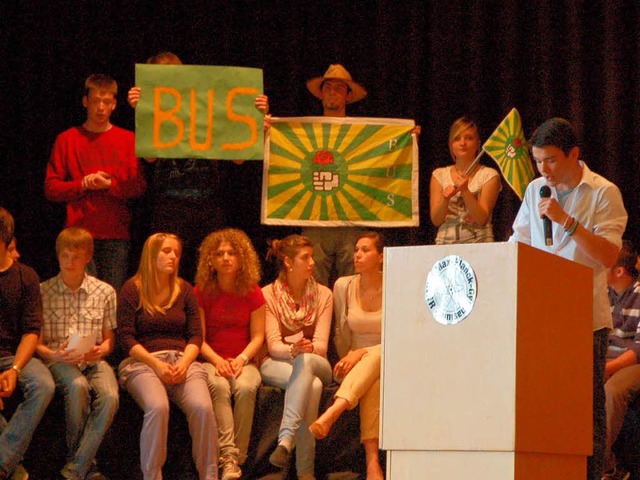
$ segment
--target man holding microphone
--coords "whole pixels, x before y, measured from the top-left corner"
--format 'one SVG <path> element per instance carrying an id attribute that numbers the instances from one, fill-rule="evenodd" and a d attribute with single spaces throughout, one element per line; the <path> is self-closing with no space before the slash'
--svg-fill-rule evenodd
<path id="1" fill-rule="evenodd" d="M 530 183 L 526 191 L 524 199 L 513 225 L 513 234 L 509 240 L 520 242 L 590 267 L 593 271 L 593 355 L 594 359 L 593 372 L 593 429 L 594 439 L 593 454 L 588 460 L 587 471 L 589 480 L 600 480 L 603 472 L 606 435 L 604 382 L 608 331 L 613 326 L 607 293 L 607 272 L 616 262 L 627 220 L 627 215 L 619 189 L 612 183 L 589 169 L 585 163 L 579 160 L 580 151 L 574 129 L 568 121 L 560 118 L 552 118 L 539 126 L 532 135 L 530 142 L 533 157 L 541 176 Z M 545 236 L 543 216 L 551 222 L 552 241 L 548 242 Z M 541 187 L 547 185 L 551 191 L 550 197 L 541 196 Z"/>

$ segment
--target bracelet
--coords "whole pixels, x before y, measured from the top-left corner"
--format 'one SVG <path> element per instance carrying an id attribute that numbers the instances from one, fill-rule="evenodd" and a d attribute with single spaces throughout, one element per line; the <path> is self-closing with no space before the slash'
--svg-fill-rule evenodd
<path id="1" fill-rule="evenodd" d="M 16 372 L 18 376 L 20 376 L 22 369 L 16 365 L 15 364 L 10 368 L 12 369 Z"/>
<path id="2" fill-rule="evenodd" d="M 563 223 L 563 228 L 565 232 L 568 232 L 574 225 L 576 221 L 577 220 L 573 217 L 569 217 L 570 222 L 565 226 Z"/>
<path id="3" fill-rule="evenodd" d="M 289 349 L 290 357 L 293 358 L 294 358 L 293 353 L 293 344 L 289 344 Z"/>
<path id="4" fill-rule="evenodd" d="M 568 236 L 572 236 L 575 232 L 576 231 L 578 226 L 579 226 L 579 223 L 576 219 L 573 224 L 571 226 L 570 230 L 569 230 L 566 232 Z"/>
<path id="5" fill-rule="evenodd" d="M 244 367 L 245 366 L 249 363 L 249 358 L 246 354 L 242 353 L 237 356 L 243 360 Z"/>

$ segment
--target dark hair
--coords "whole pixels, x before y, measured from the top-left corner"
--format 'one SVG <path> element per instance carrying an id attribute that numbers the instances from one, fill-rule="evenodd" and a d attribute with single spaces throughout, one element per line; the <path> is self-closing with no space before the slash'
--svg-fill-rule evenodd
<path id="1" fill-rule="evenodd" d="M 13 217 L 9 211 L 1 207 L 0 208 L 0 241 L 5 244 L 7 248 L 14 236 L 15 226 Z"/>
<path id="2" fill-rule="evenodd" d="M 385 246 L 386 246 L 386 242 L 384 236 L 380 233 L 376 231 L 366 231 L 357 237 L 355 244 L 362 238 L 368 238 L 373 240 L 376 250 L 380 253 L 382 253 Z"/>
<path id="3" fill-rule="evenodd" d="M 629 275 L 635 279 L 638 275 L 638 271 L 636 265 L 638 258 L 637 253 L 630 241 L 624 240 L 615 265 L 613 266 L 615 267 L 619 266 L 624 268 Z"/>
<path id="4" fill-rule="evenodd" d="M 568 155 L 571 150 L 578 145 L 578 139 L 575 130 L 569 121 L 562 118 L 556 117 L 548 120 L 541 124 L 533 133 L 529 142 L 530 146 L 539 148 L 547 146 L 554 146 L 562 150 L 565 155 Z"/>
<path id="5" fill-rule="evenodd" d="M 269 241 L 269 248 L 266 255 L 267 260 L 271 260 L 275 258 L 281 279 L 284 277 L 286 270 L 286 266 L 284 262 L 285 258 L 289 258 L 292 260 L 298 254 L 299 250 L 305 247 L 309 247 L 313 248 L 312 242 L 305 236 L 294 234 L 286 237 L 281 240 L 277 239 Z"/>

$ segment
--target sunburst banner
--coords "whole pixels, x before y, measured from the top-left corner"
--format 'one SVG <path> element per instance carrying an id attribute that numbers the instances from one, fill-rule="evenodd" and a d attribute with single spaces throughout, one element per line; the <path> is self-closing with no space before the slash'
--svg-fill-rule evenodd
<path id="1" fill-rule="evenodd" d="M 272 225 L 402 227 L 419 225 L 418 188 L 418 147 L 413 131 L 414 120 L 346 117 L 298 117 L 274 118 L 268 133 L 265 148 L 261 218 L 263 224 Z"/>
<path id="2" fill-rule="evenodd" d="M 495 160 L 508 183 L 521 200 L 528 184 L 534 177 L 534 172 L 519 112 L 514 107 L 483 145 L 483 150 Z"/>

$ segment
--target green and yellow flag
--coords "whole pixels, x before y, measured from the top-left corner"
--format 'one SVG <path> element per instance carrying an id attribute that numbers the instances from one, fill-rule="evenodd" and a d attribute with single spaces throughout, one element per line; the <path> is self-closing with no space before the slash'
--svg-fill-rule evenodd
<path id="1" fill-rule="evenodd" d="M 261 218 L 263 224 L 273 225 L 326 226 L 351 226 L 398 227 L 419 225 L 418 202 L 418 147 L 412 132 L 414 125 L 413 120 L 368 118 L 302 117 L 272 118 L 265 149 Z"/>
<path id="2" fill-rule="evenodd" d="M 483 150 L 495 160 L 508 183 L 521 200 L 528 184 L 534 177 L 534 172 L 522 126 L 520 114 L 514 107 L 498 126 L 483 146 Z"/>

